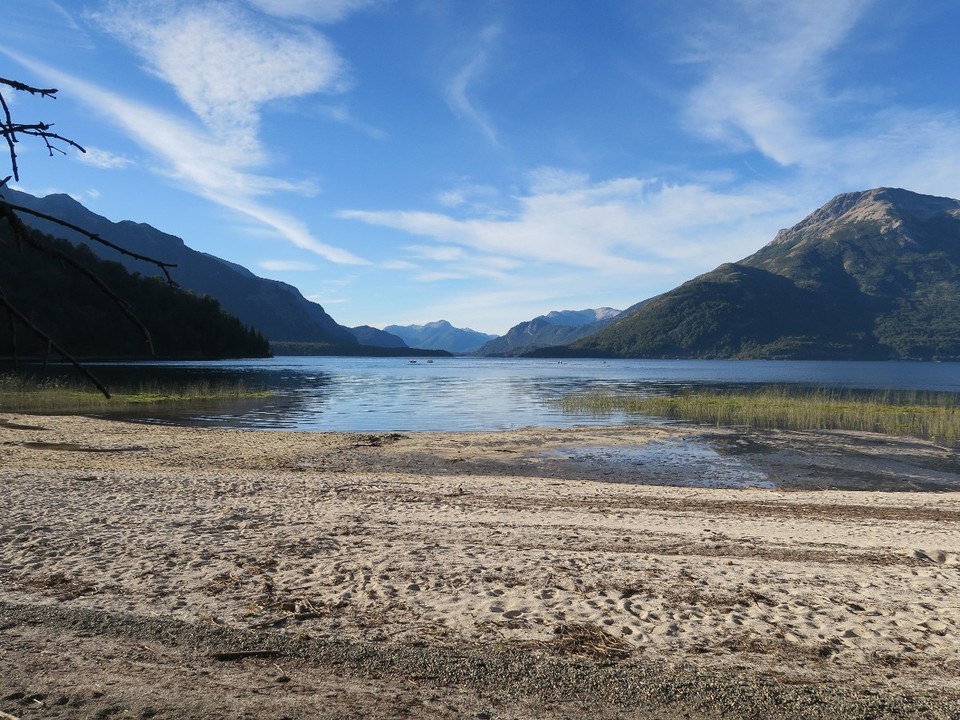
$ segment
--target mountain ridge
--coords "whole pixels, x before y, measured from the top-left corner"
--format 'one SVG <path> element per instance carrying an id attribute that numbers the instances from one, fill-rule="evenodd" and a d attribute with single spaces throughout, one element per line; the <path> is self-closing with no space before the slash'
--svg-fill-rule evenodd
<path id="1" fill-rule="evenodd" d="M 259 277 L 243 266 L 191 248 L 180 238 L 166 233 L 148 224 L 125 220 L 115 222 L 90 210 L 68 195 L 54 194 L 41 198 L 5 187 L 2 193 L 9 202 L 62 219 L 134 252 L 178 265 L 170 271 L 178 285 L 201 296 L 207 294 L 216 298 L 225 311 L 238 317 L 243 323 L 257 329 L 269 340 L 309 342 L 349 345 L 359 344 L 353 334 L 330 317 L 320 305 L 304 298 L 298 289 L 286 283 Z M 120 263 L 129 271 L 149 277 L 159 273 L 154 265 L 125 256 L 91 241 L 83 235 L 55 223 L 21 213 L 22 221 L 44 232 L 90 248 L 97 256 Z"/>
<path id="2" fill-rule="evenodd" d="M 497 336 L 484 333 L 467 328 L 458 328 L 445 320 L 438 320 L 419 325 L 389 325 L 383 328 L 383 331 L 399 337 L 410 347 L 435 350 L 445 350 L 452 353 L 466 354 L 474 352 L 485 343 Z"/>
<path id="3" fill-rule="evenodd" d="M 476 354 L 487 356 L 517 356 L 537 350 L 541 348 L 567 344 L 598 331 L 613 321 L 622 311 L 607 307 L 593 309 L 553 311 L 513 326 L 507 333 L 486 343 L 477 350 Z"/>
<path id="4" fill-rule="evenodd" d="M 659 296 L 604 329 L 554 352 L 619 357 L 761 358 L 792 359 L 960 359 L 960 200 L 922 195 L 898 188 L 878 188 L 838 195 L 790 228 L 783 229 L 757 252 L 737 262 L 726 263 Z"/>

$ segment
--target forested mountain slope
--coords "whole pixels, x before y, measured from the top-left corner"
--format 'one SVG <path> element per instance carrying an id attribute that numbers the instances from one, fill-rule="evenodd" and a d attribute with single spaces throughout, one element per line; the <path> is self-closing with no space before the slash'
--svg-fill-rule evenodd
<path id="1" fill-rule="evenodd" d="M 17 243 L 8 225 L 0 222 L 0 287 L 15 306 L 70 354 L 83 358 L 128 359 L 152 357 L 142 333 L 87 276 L 24 243 Z M 76 259 L 100 278 L 116 295 L 127 303 L 134 314 L 149 330 L 157 357 L 201 359 L 268 356 L 268 343 L 261 335 L 224 311 L 215 299 L 196 295 L 170 286 L 160 279 L 133 276 L 118 263 L 101 260 L 85 247 L 47 237 L 59 251 Z M 0 324 L 0 356 L 10 356 L 14 345 L 20 357 L 44 355 L 48 348 L 21 324 L 8 322 L 5 318 Z"/>
<path id="2" fill-rule="evenodd" d="M 764 248 L 739 262 L 726 264 L 651 300 L 598 333 L 573 343 L 564 351 L 570 354 L 633 357 L 865 359 L 960 359 L 960 200 L 922 195 L 900 189 L 880 188 L 840 195 L 790 229 L 783 230 Z"/>

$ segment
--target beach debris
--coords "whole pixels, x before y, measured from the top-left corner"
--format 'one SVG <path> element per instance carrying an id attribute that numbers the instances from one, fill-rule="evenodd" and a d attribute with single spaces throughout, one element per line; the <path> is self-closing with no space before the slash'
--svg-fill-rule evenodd
<path id="1" fill-rule="evenodd" d="M 247 658 L 273 658 L 280 657 L 284 654 L 278 650 L 261 649 L 257 650 L 224 651 L 212 653 L 210 657 L 215 660 L 222 661 L 234 661 Z"/>
<path id="2" fill-rule="evenodd" d="M 545 644 L 553 650 L 566 654 L 583 655 L 600 659 L 623 659 L 631 655 L 633 649 L 630 644 L 609 634 L 606 630 L 595 624 L 589 623 L 561 623 L 555 628 L 553 641 Z"/>
<path id="3" fill-rule="evenodd" d="M 933 551 L 921 549 L 914 550 L 914 557 L 919 560 L 936 564 L 944 564 L 947 560 L 947 554 L 940 550 L 935 550 Z"/>

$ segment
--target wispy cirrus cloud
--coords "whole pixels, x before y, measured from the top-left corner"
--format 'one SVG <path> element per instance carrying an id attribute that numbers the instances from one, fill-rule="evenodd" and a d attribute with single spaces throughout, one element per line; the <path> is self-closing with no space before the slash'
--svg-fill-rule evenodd
<path id="1" fill-rule="evenodd" d="M 7 55 L 56 82 L 113 122 L 150 155 L 153 170 L 179 183 L 186 190 L 258 222 L 295 245 L 321 255 L 334 263 L 367 263 L 353 253 L 317 240 L 302 221 L 263 202 L 262 197 L 276 193 L 316 194 L 312 180 L 275 177 L 259 172 L 271 159 L 259 136 L 262 113 L 270 103 L 320 93 L 337 94 L 349 85 L 347 65 L 326 38 L 305 25 L 271 24 L 236 2 L 186 2 L 182 0 L 110 0 L 88 18 L 129 46 L 142 59 L 148 71 L 168 84 L 194 116 L 160 110 L 8 51 Z M 118 167 L 121 159 L 96 151 L 87 160 L 108 167 Z M 273 11 L 292 11 L 295 4 L 277 2 Z M 342 12 L 359 4 L 343 3 Z"/>
<path id="2" fill-rule="evenodd" d="M 263 203 L 259 198 L 278 192 L 310 192 L 313 184 L 282 179 L 255 173 L 256 162 L 244 149 L 202 125 L 129 99 L 21 55 L 0 49 L 6 55 L 60 86 L 64 93 L 79 98 L 97 113 L 116 125 L 152 157 L 156 172 L 174 181 L 184 189 L 256 221 L 297 246 L 322 256 L 335 263 L 366 264 L 365 260 L 348 251 L 319 241 L 300 220 Z"/>
<path id="3" fill-rule="evenodd" d="M 330 23 L 342 21 L 351 14 L 382 4 L 385 0 L 248 0 L 249 4 L 266 13 L 277 17 L 303 19 L 309 20 L 320 23 Z"/>
<path id="4" fill-rule="evenodd" d="M 90 146 L 85 146 L 85 152 L 77 155 L 77 159 L 82 162 L 103 169 L 118 169 L 131 166 L 135 163 L 133 160 L 106 150 Z"/>
<path id="5" fill-rule="evenodd" d="M 321 92 L 336 93 L 345 89 L 349 84 L 346 64 L 326 38 L 304 26 L 294 30 L 287 26 L 277 27 L 261 22 L 234 3 L 136 2 L 113 0 L 105 10 L 91 15 L 101 27 L 124 42 L 145 60 L 148 70 L 169 84 L 181 99 L 205 125 L 251 156 L 254 162 L 262 161 L 263 155 L 257 134 L 262 107 L 272 102 Z"/>
<path id="6" fill-rule="evenodd" d="M 259 263 L 260 267 L 268 271 L 281 272 L 310 271 L 316 270 L 317 266 L 311 263 L 300 261 L 270 260 L 264 260 Z"/>
<path id="7" fill-rule="evenodd" d="M 828 73 L 827 57 L 844 41 L 872 0 L 815 0 L 803 3 L 738 0 L 723 5 L 722 11 L 703 17 L 686 38 L 690 48 L 685 60 L 705 68 L 705 78 L 691 90 L 685 112 L 686 126 L 693 132 L 728 145 L 754 148 L 781 165 L 822 161 L 830 146 L 819 136 L 816 116 L 836 101 L 825 89 Z"/>
<path id="8" fill-rule="evenodd" d="M 481 271 L 503 278 L 515 272 L 520 274 L 564 267 L 590 272 L 593 277 L 650 279 L 685 271 L 684 263 L 706 270 L 741 250 L 744 255 L 772 237 L 787 219 L 797 220 L 798 204 L 782 191 L 761 188 L 752 193 L 721 192 L 700 184 L 669 184 L 653 179 L 621 178 L 593 183 L 587 176 L 551 168 L 541 168 L 528 174 L 528 191 L 512 199 L 515 206 L 513 212 L 463 218 L 438 212 L 344 210 L 338 216 L 432 240 L 433 244 L 412 244 L 405 248 L 419 263 L 429 262 L 470 275 Z"/>
<path id="9" fill-rule="evenodd" d="M 944 192 L 945 187 L 960 194 L 960 182 L 954 170 L 960 151 L 960 114 L 953 109 L 900 106 L 883 92 L 876 92 L 860 77 L 846 78 L 843 65 L 834 62 L 837 50 L 846 49 L 858 26 L 876 5 L 875 0 L 815 0 L 805 3 L 740 0 L 723 6 L 722 14 L 707 15 L 687 36 L 688 51 L 683 60 L 703 69 L 703 78 L 690 89 L 683 112 L 684 125 L 691 132 L 735 151 L 755 150 L 782 167 L 800 172 L 809 188 L 853 189 L 889 185 L 908 187 L 921 192 Z"/>
<path id="10" fill-rule="evenodd" d="M 388 139 L 388 135 L 385 131 L 378 127 L 354 117 L 348 108 L 342 105 L 328 105 L 320 107 L 319 111 L 328 118 L 337 122 L 354 128 L 374 139 L 380 141 L 384 141 Z"/>
<path id="11" fill-rule="evenodd" d="M 453 76 L 446 89 L 447 102 L 454 111 L 474 124 L 492 145 L 499 145 L 496 131 L 492 122 L 470 97 L 471 86 L 481 77 L 487 66 L 492 49 L 501 33 L 501 28 L 497 25 L 492 25 L 485 28 L 480 35 L 477 48 L 467 63 Z"/>

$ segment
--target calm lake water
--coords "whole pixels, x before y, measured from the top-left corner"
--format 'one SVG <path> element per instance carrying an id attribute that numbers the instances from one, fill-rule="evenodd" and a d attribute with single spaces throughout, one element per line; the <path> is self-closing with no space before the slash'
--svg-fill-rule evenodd
<path id="1" fill-rule="evenodd" d="M 664 393 L 687 387 L 708 386 L 740 387 L 769 384 L 858 389 L 895 389 L 960 392 L 960 363 L 739 361 L 567 360 L 464 358 L 407 359 L 399 358 L 280 357 L 266 360 L 93 366 L 107 382 L 154 377 L 161 380 L 215 378 L 241 381 L 250 389 L 271 389 L 272 397 L 230 406 L 139 418 L 180 424 L 269 429 L 377 432 L 381 431 L 496 430 L 532 426 L 564 427 L 585 425 L 650 422 L 645 418 L 615 414 L 597 416 L 565 412 L 554 401 L 568 394 L 583 392 Z"/>

